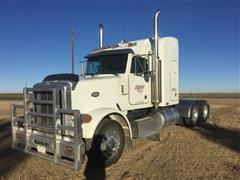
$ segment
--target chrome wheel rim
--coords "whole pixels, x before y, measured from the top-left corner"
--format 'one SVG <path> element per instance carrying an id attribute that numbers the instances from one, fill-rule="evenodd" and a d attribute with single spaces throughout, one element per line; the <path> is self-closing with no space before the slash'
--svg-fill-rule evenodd
<path id="1" fill-rule="evenodd" d="M 195 123 L 197 121 L 198 117 L 198 111 L 197 107 L 193 107 L 192 114 L 192 119 Z"/>
<path id="2" fill-rule="evenodd" d="M 208 109 L 207 105 L 204 105 L 203 108 L 203 118 L 206 119 L 208 115 Z"/>
<path id="3" fill-rule="evenodd" d="M 110 131 L 107 131 L 104 135 L 102 139 L 101 145 L 100 147 L 101 151 L 105 157 L 108 157 L 113 155 L 116 154 L 120 146 L 120 138 L 118 134 L 114 131 L 108 130 Z"/>

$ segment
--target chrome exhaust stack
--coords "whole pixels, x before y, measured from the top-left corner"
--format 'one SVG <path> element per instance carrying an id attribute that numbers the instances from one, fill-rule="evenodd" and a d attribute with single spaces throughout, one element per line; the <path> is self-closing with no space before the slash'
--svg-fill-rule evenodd
<path id="1" fill-rule="evenodd" d="M 99 47 L 102 48 L 103 48 L 103 25 L 101 24 L 99 24 Z"/>
<path id="2" fill-rule="evenodd" d="M 158 38 L 159 40 L 158 31 L 158 17 L 160 13 L 160 10 L 159 10 L 155 13 L 154 20 L 154 35 L 153 60 L 153 64 L 152 62 L 153 68 L 152 85 L 152 102 L 154 105 L 155 109 L 158 109 L 159 105 L 159 104 L 161 101 L 161 86 L 160 88 L 161 82 L 160 76 L 161 74 L 161 62 L 159 61 L 158 52 Z"/>

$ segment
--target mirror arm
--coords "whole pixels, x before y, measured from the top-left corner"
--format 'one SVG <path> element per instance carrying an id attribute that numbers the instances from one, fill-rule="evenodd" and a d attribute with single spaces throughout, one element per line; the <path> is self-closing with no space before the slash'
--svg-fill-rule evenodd
<path id="1" fill-rule="evenodd" d="M 80 61 L 80 69 L 81 67 L 80 71 L 79 75 L 80 73 L 80 77 L 84 77 L 85 76 L 84 69 L 85 68 L 84 65 L 84 61 Z"/>

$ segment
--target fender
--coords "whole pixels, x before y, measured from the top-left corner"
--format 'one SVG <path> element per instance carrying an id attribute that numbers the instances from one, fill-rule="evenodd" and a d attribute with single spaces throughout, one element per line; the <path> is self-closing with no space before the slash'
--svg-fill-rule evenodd
<path id="1" fill-rule="evenodd" d="M 132 132 L 130 124 L 128 119 L 125 114 L 124 114 L 120 111 L 117 109 L 111 108 L 107 108 L 107 107 L 105 108 L 99 108 L 94 110 L 87 113 L 88 114 L 92 116 L 92 118 L 91 122 L 87 123 L 83 123 L 82 126 L 83 134 L 83 138 L 89 139 L 93 138 L 95 131 L 97 127 L 101 122 L 104 118 L 104 117 L 108 116 L 115 121 L 114 116 L 121 116 L 124 120 L 128 127 L 124 126 L 124 124 L 118 121 L 122 126 L 124 130 L 127 129 L 129 129 L 129 136 L 131 140 L 132 138 Z"/>

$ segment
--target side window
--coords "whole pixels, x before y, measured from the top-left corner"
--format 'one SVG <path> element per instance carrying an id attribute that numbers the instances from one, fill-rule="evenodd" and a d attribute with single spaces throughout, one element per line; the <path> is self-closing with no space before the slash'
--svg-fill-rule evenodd
<path id="1" fill-rule="evenodd" d="M 131 67 L 131 73 L 136 73 L 134 74 L 143 73 L 147 71 L 148 71 L 147 59 L 142 57 L 135 56 L 134 58 L 133 56 Z"/>
<path id="2" fill-rule="evenodd" d="M 87 64 L 87 69 L 88 73 L 93 74 L 97 73 L 98 71 L 99 73 L 100 66 L 100 62 L 96 61 L 91 61 L 91 62 Z"/>

